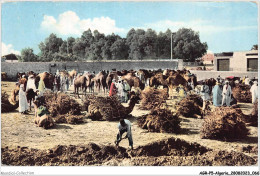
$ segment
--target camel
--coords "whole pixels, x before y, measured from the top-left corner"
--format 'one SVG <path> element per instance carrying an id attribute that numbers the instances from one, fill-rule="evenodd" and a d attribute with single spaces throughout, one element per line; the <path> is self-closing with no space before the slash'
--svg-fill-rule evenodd
<path id="1" fill-rule="evenodd" d="M 80 86 L 83 92 L 84 90 L 86 96 L 86 77 L 84 76 L 81 76 L 77 77 L 74 81 L 74 91 L 75 97 L 77 93 L 78 97 L 79 97 L 79 92 L 78 94 Z"/>
<path id="2" fill-rule="evenodd" d="M 107 87 L 106 82 L 106 78 L 107 76 L 105 71 L 103 71 L 105 70 L 101 71 L 93 78 L 95 85 L 96 89 L 98 88 L 99 93 L 102 86 L 103 89 L 105 94 L 105 91 Z"/>
<path id="3" fill-rule="evenodd" d="M 109 90 L 110 89 L 113 78 L 114 79 L 115 79 L 117 83 L 118 79 L 118 76 L 121 76 L 117 74 L 119 73 L 113 71 L 109 73 L 106 79 L 106 83 Z"/>
<path id="4" fill-rule="evenodd" d="M 94 79 L 93 81 L 94 75 L 90 73 L 84 73 L 86 74 L 82 75 L 86 77 L 86 89 L 89 88 L 89 92 L 93 92 L 94 94 Z"/>
<path id="5" fill-rule="evenodd" d="M 49 89 L 53 90 L 54 79 L 55 79 L 54 75 L 51 75 L 53 74 L 46 72 L 44 72 L 37 75 L 41 78 L 40 79 L 43 79 L 44 83 L 46 88 Z M 38 79 L 36 75 L 36 79 L 37 81 L 39 80 L 39 77 Z"/>
<path id="6" fill-rule="evenodd" d="M 172 75 L 174 76 L 169 76 L 166 80 L 168 87 L 169 95 L 172 100 L 173 96 L 173 89 L 179 87 L 177 86 L 181 85 L 183 86 L 185 91 L 187 92 L 189 90 L 188 88 L 188 84 L 186 80 L 179 74 L 175 73 L 177 74 Z"/>
<path id="7" fill-rule="evenodd" d="M 44 127 L 42 128 L 47 129 L 53 127 L 55 124 L 53 118 L 46 114 L 42 116 L 41 117 L 37 116 L 34 121 L 36 125 L 37 123 L 38 127 Z"/>
<path id="8" fill-rule="evenodd" d="M 20 88 L 18 83 L 17 85 L 16 83 L 16 85 L 15 89 L 12 90 L 10 98 L 10 102 L 15 103 L 16 103 L 16 97 L 19 93 Z"/>
<path id="9" fill-rule="evenodd" d="M 121 118 L 126 118 L 132 111 L 134 107 L 138 100 L 138 98 L 136 95 L 132 95 L 130 98 L 130 103 L 129 101 L 128 107 L 123 106 L 117 98 L 116 96 L 108 97 L 98 97 L 92 96 L 94 97 L 89 97 L 85 100 L 89 101 L 86 103 L 85 101 L 85 104 L 89 114 L 89 117 L 93 120 L 99 120 L 116 121 L 120 119 Z"/>
<path id="10" fill-rule="evenodd" d="M 151 87 L 155 86 L 156 89 L 159 85 L 166 86 L 167 84 L 165 80 L 167 79 L 167 76 L 166 76 L 161 73 L 158 73 L 156 74 L 150 78 L 149 82 L 149 86 Z"/>
<path id="11" fill-rule="evenodd" d="M 76 75 L 77 75 L 77 71 L 75 70 L 70 71 L 68 72 L 68 76 L 70 81 L 70 85 L 72 85 L 73 80 Z"/>
<path id="12" fill-rule="evenodd" d="M 127 75 L 122 76 L 122 80 L 126 80 L 128 83 L 130 87 L 139 87 L 142 91 L 145 87 L 145 86 L 138 77 L 135 76 L 133 72 L 130 72 L 126 74 Z"/>

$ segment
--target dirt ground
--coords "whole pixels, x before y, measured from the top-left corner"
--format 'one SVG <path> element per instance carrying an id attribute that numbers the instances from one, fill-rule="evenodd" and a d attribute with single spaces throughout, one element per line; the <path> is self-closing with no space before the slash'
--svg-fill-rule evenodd
<path id="1" fill-rule="evenodd" d="M 16 148 L 17 146 L 38 149 L 44 149 L 42 150 L 53 148 L 58 145 L 86 145 L 90 143 L 94 143 L 98 145 L 113 145 L 116 138 L 118 122 L 98 121 L 92 121 L 89 119 L 85 118 L 83 124 L 74 125 L 66 124 L 57 124 L 55 128 L 46 130 L 42 128 L 38 127 L 34 124 L 34 113 L 32 110 L 29 115 L 21 115 L 17 110 L 14 112 L 1 114 L 1 148 L 7 147 L 10 149 Z M 181 125 L 182 131 L 180 134 L 152 133 L 138 127 L 136 119 L 140 116 L 150 112 L 139 109 L 139 104 L 137 104 L 131 114 L 133 116 L 130 120 L 132 123 L 132 131 L 134 144 L 134 148 L 146 145 L 152 142 L 160 140 L 165 140 L 171 137 L 178 138 L 190 142 L 195 142 L 203 146 L 213 150 L 222 150 L 240 152 L 257 159 L 257 153 L 253 153 L 243 152 L 241 148 L 250 146 L 254 147 L 258 147 L 258 128 L 249 126 L 250 134 L 246 139 L 240 141 L 228 142 L 215 140 L 203 139 L 200 138 L 200 128 L 203 122 L 203 119 L 188 118 L 181 117 Z M 244 114 L 249 114 L 252 110 L 253 105 L 249 103 L 238 103 Z M 2 90 L 6 91 L 9 95 L 15 83 L 13 82 L 7 82 L 1 81 Z M 125 148 L 128 148 L 128 140 L 123 140 L 119 145 Z M 169 101 L 169 106 L 172 104 Z"/>

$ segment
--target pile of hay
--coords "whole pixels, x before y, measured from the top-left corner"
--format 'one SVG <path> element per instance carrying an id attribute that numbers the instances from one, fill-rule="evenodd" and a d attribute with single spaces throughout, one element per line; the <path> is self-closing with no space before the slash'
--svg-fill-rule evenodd
<path id="1" fill-rule="evenodd" d="M 2 91 L 1 94 L 1 111 L 2 113 L 9 112 L 13 111 L 19 107 L 19 102 L 15 102 L 15 104 L 11 103 L 10 103 L 8 94 L 7 93 Z"/>
<path id="2" fill-rule="evenodd" d="M 180 131 L 180 121 L 178 116 L 173 114 L 170 110 L 157 107 L 158 108 L 152 109 L 152 110 L 150 114 L 145 115 L 141 116 L 138 120 L 138 126 L 151 132 L 159 132 L 164 133 L 162 132 L 173 133 L 179 133 Z"/>
<path id="3" fill-rule="evenodd" d="M 77 124 L 84 123 L 84 116 L 80 115 L 61 115 L 59 116 L 54 119 L 56 123 L 64 123 L 73 124 Z"/>
<path id="4" fill-rule="evenodd" d="M 54 121 L 57 123 L 82 123 L 83 121 L 83 117 L 79 115 L 81 115 L 81 108 L 79 103 L 68 95 L 67 95 L 63 93 L 54 93 L 48 92 L 44 94 L 44 103 L 43 103 L 47 108 L 50 113 L 50 116 L 53 117 Z"/>
<path id="5" fill-rule="evenodd" d="M 141 93 L 141 104 L 140 109 L 147 110 L 154 109 L 154 108 L 159 106 L 163 103 L 165 103 L 168 97 L 168 91 L 163 89 L 158 89 L 147 87 Z"/>
<path id="6" fill-rule="evenodd" d="M 226 140 L 237 139 L 241 139 L 245 137 L 249 134 L 249 130 L 246 127 L 244 120 L 245 117 L 241 110 L 242 109 L 237 108 L 227 107 L 217 107 L 214 111 L 205 116 L 204 122 L 201 129 L 201 136 L 202 138 L 215 139 Z"/>
<path id="7" fill-rule="evenodd" d="M 202 115 L 202 110 L 203 102 L 202 98 L 198 95 L 194 94 L 190 94 L 192 95 L 189 95 L 185 98 L 180 101 L 177 105 L 176 107 L 177 113 L 184 116 L 185 117 L 197 117 L 197 115 Z"/>
<path id="8" fill-rule="evenodd" d="M 126 118 L 126 117 L 130 112 L 131 114 L 132 109 L 137 101 L 130 100 L 129 107 L 124 107 L 119 101 L 117 96 L 107 97 L 100 97 L 92 95 L 88 95 L 84 103 L 84 105 L 87 110 L 89 114 L 89 118 L 93 120 L 98 120 L 115 121 L 119 120 L 121 118 Z M 131 106 L 132 108 L 129 108 Z"/>
<path id="9" fill-rule="evenodd" d="M 251 103 L 252 101 L 252 96 L 250 91 L 250 87 L 251 86 L 242 84 L 238 84 L 232 89 L 232 93 L 235 99 L 239 102 L 247 103 Z"/>

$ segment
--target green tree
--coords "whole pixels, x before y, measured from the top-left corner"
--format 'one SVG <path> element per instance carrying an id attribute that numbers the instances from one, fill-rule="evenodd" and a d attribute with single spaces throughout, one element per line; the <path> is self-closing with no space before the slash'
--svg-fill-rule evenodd
<path id="1" fill-rule="evenodd" d="M 127 45 L 126 44 L 126 39 L 119 39 L 115 41 L 112 45 L 110 49 L 111 50 L 112 58 L 112 59 L 116 60 L 127 59 L 128 55 L 128 49 L 129 49 Z"/>
<path id="2" fill-rule="evenodd" d="M 33 52 L 33 49 L 31 48 L 24 48 L 24 50 L 23 48 L 21 52 L 21 56 L 22 57 L 18 58 L 20 62 L 37 62 L 38 60 L 37 54 L 36 56 Z"/>
<path id="3" fill-rule="evenodd" d="M 54 57 L 54 53 L 58 53 L 62 44 L 63 44 L 63 40 L 62 39 L 57 37 L 54 33 L 50 34 L 50 36 L 46 38 L 44 42 L 42 42 L 39 44 L 39 48 L 41 51 L 41 60 L 44 61 L 52 61 Z"/>
<path id="4" fill-rule="evenodd" d="M 182 28 L 177 31 L 175 35 L 173 35 L 173 57 L 175 58 L 184 59 L 184 61 L 189 61 L 194 62 L 196 58 L 202 57 L 206 52 L 208 47 L 207 48 L 207 43 L 201 43 L 200 39 L 199 34 L 198 32 L 194 32 L 192 29 Z"/>
<path id="5" fill-rule="evenodd" d="M 252 50 L 258 50 L 258 44 L 254 45 L 253 46 L 251 49 Z"/>
<path id="6" fill-rule="evenodd" d="M 142 47 L 144 48 L 145 58 L 152 59 L 156 58 L 157 46 L 157 35 L 155 31 L 151 29 L 149 29 L 145 32 L 143 45 Z"/>
<path id="7" fill-rule="evenodd" d="M 99 60 L 97 61 L 103 60 L 102 53 L 102 48 L 105 44 L 105 39 L 101 38 L 103 39 L 101 39 L 96 42 L 92 43 L 88 50 L 87 49 L 86 55 L 87 59 L 92 60 Z"/>
<path id="8" fill-rule="evenodd" d="M 85 55 L 85 50 L 86 46 L 84 42 L 85 41 L 83 41 L 79 38 L 77 39 L 76 40 L 73 45 L 72 50 L 73 55 L 74 55 L 78 57 L 83 58 Z"/>

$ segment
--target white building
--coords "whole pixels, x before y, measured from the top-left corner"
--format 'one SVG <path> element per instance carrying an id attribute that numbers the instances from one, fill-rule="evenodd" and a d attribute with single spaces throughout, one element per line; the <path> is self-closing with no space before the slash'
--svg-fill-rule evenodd
<path id="1" fill-rule="evenodd" d="M 215 54 L 214 61 L 214 70 L 219 71 L 235 71 L 248 72 L 246 71 L 253 72 L 258 72 L 258 50 L 252 50 L 250 51 L 245 51 L 231 52 L 227 52 L 219 53 Z"/>

